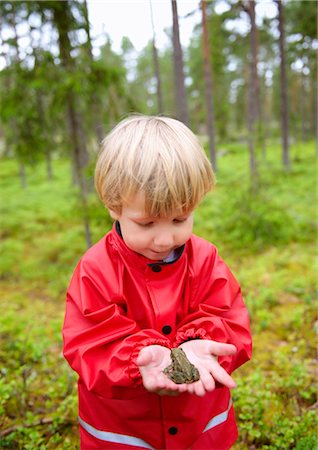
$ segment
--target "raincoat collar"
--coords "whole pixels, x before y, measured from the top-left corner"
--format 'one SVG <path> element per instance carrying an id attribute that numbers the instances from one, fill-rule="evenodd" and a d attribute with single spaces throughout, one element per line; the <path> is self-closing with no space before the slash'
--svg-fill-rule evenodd
<path id="1" fill-rule="evenodd" d="M 123 239 L 120 227 L 120 224 L 117 220 L 113 225 L 112 232 L 111 230 L 113 245 L 125 259 L 128 262 L 132 265 L 141 269 L 152 268 L 156 266 L 165 266 L 177 264 L 181 260 L 184 253 L 185 248 L 186 244 L 176 249 L 172 259 L 170 259 L 170 254 L 167 260 L 161 260 L 155 261 L 147 258 L 139 254 L 128 248 Z"/>

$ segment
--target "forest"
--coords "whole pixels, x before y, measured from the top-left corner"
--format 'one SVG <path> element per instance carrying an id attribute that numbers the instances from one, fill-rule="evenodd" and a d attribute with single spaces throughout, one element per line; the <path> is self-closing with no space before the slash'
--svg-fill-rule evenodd
<path id="1" fill-rule="evenodd" d="M 64 316 L 66 290 L 75 265 L 84 252 L 110 229 L 112 221 L 94 192 L 94 169 L 100 143 L 106 134 L 118 121 L 132 113 L 167 115 L 181 120 L 198 135 L 216 172 L 217 186 L 200 204 L 195 216 L 194 232 L 215 244 L 239 281 L 250 316 L 253 338 L 253 359 L 233 374 L 238 386 L 232 391 L 240 437 L 233 450 L 278 449 L 314 450 L 318 447 L 317 394 L 317 262 L 317 48 L 317 2 L 308 0 L 198 0 L 196 10 L 188 14 L 200 17 L 186 46 L 179 37 L 183 18 L 177 13 L 181 0 L 159 0 L 171 4 L 171 22 L 165 31 L 170 41 L 164 48 L 157 45 L 154 17 L 149 13 L 153 34 L 145 48 L 137 51 L 123 28 L 120 51 L 115 51 L 106 28 L 96 44 L 93 36 L 88 0 L 40 1 L 2 1 L 0 5 L 0 253 L 0 285 L 2 312 L 0 316 L 0 449 L 79 449 L 76 377 L 63 358 L 61 330 Z M 111 8 L 111 2 L 104 0 L 104 14 Z M 142 0 L 152 13 L 151 4 L 157 0 Z M 266 8 L 276 11 L 274 17 L 266 15 Z"/>

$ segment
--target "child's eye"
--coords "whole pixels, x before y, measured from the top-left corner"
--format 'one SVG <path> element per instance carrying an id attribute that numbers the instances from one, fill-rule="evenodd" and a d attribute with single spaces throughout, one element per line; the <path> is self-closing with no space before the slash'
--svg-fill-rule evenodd
<path id="1" fill-rule="evenodd" d="M 182 223 L 186 221 L 187 219 L 188 218 L 184 218 L 180 219 L 174 219 L 173 222 L 176 223 Z"/>
<path id="2" fill-rule="evenodd" d="M 138 225 L 142 227 L 151 227 L 149 226 L 153 225 L 154 222 L 150 221 L 151 222 L 139 223 L 138 221 Z"/>

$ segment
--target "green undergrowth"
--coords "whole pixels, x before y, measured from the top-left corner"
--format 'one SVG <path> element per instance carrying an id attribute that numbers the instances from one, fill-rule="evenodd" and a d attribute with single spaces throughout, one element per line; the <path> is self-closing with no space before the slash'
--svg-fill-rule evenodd
<path id="1" fill-rule="evenodd" d="M 253 359 L 234 374 L 237 384 L 233 394 L 240 435 L 233 449 L 287 449 L 312 450 L 317 448 L 317 376 L 316 335 L 318 327 L 317 314 L 317 239 L 315 226 L 317 217 L 316 168 L 313 142 L 292 147 L 292 169 L 286 173 L 281 167 L 278 146 L 269 147 L 266 161 L 259 165 L 258 186 L 252 192 L 248 169 L 248 159 L 244 147 L 228 145 L 219 160 L 218 181 L 215 191 L 208 195 L 197 210 L 195 218 L 195 232 L 214 243 L 240 282 L 246 303 L 250 313 L 254 344 Z M 63 359 L 61 351 L 61 334 L 66 288 L 77 261 L 86 249 L 78 195 L 70 180 L 71 171 L 67 160 L 54 160 L 54 180 L 47 181 L 44 165 L 27 168 L 27 189 L 21 188 L 17 163 L 13 160 L 0 160 L 1 219 L 0 242 L 0 291 L 2 308 L 0 322 L 0 449 L 78 449 L 76 378 Z M 108 214 L 92 191 L 89 200 L 89 211 L 93 242 L 99 240 L 112 226 Z"/>

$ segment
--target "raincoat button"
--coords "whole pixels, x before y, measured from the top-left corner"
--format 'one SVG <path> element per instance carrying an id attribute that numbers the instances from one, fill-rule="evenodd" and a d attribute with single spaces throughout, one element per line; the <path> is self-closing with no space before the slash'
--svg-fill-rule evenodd
<path id="1" fill-rule="evenodd" d="M 176 435 L 178 432 L 178 428 L 176 427 L 170 427 L 168 430 L 169 434 L 174 435 Z"/>
<path id="2" fill-rule="evenodd" d="M 172 329 L 172 327 L 168 325 L 164 325 L 166 326 L 163 326 L 162 330 L 163 334 L 167 335 L 171 333 Z"/>
<path id="3" fill-rule="evenodd" d="M 151 267 L 153 272 L 161 272 L 162 269 L 160 265 L 154 264 L 156 265 L 154 265 Z"/>

